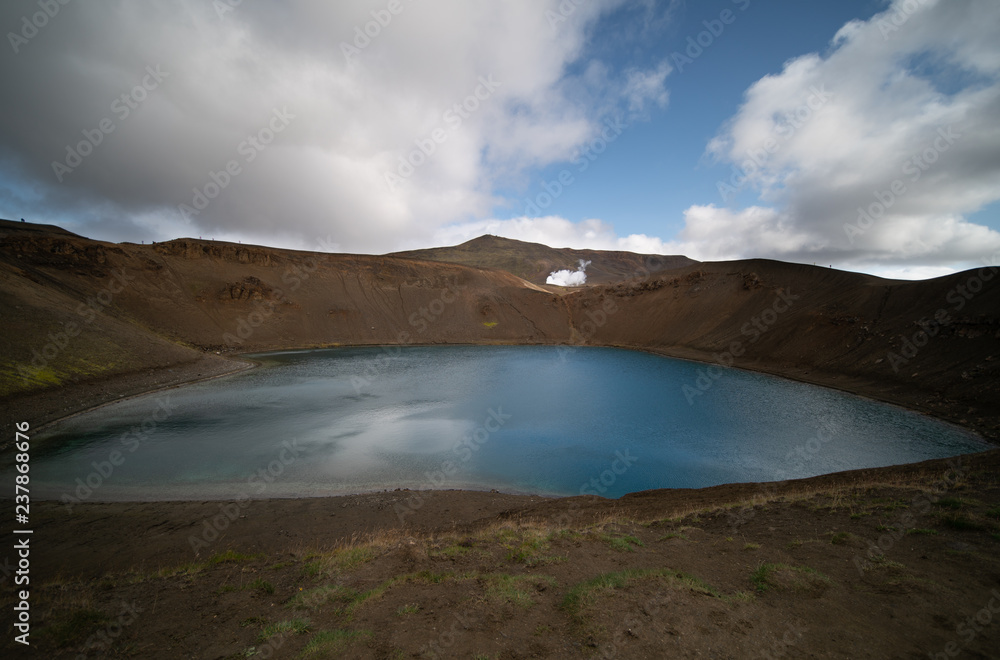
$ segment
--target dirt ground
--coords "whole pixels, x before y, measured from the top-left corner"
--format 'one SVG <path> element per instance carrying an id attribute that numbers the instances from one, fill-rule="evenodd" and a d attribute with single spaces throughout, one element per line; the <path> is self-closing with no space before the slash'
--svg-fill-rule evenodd
<path id="1" fill-rule="evenodd" d="M 70 510 L 54 502 L 32 505 L 30 650 L 12 643 L 16 630 L 5 624 L 4 657 L 85 658 L 887 658 L 1000 658 L 1000 449 L 982 454 L 899 467 L 856 471 L 777 484 L 739 484 L 706 489 L 648 491 L 613 500 L 591 497 L 556 499 L 465 491 L 396 491 L 344 497 L 291 500 L 82 504 Z M 15 602 L 11 553 L 3 569 L 2 608 L 9 613 Z M 18 540 L 5 531 L 1 544 L 8 549 Z"/>

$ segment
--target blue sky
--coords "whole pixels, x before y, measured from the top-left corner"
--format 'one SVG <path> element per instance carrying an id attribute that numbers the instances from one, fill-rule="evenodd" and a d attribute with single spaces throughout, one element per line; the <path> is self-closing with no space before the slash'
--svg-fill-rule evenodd
<path id="1" fill-rule="evenodd" d="M 850 19 L 868 19 L 885 5 L 871 0 L 832 2 L 776 0 L 734 3 L 730 0 L 709 0 L 682 4 L 669 14 L 676 19 L 663 26 L 641 49 L 641 58 L 649 63 L 671 58 L 675 52 L 684 58 L 689 39 L 707 31 L 703 21 L 716 22 L 724 9 L 733 12 L 734 19 L 691 64 L 680 59 L 669 79 L 670 105 L 654 112 L 648 121 L 635 121 L 617 141 L 582 173 L 570 163 L 569 168 L 577 182 L 546 210 L 575 221 L 597 217 L 614 223 L 620 230 L 670 238 L 683 228 L 683 212 L 693 203 L 722 202 L 715 183 L 730 176 L 729 166 L 713 165 L 703 157 L 708 142 L 739 107 L 745 90 L 760 78 L 780 70 L 786 60 L 805 53 L 826 51 L 832 36 Z M 522 213 L 525 199 L 543 192 L 542 182 L 552 181 L 567 164 L 558 163 L 538 172 L 528 190 L 513 190 L 508 193 L 519 202 L 513 207 Z M 623 22 L 635 19 L 634 12 L 621 10 L 593 33 L 595 45 L 614 40 Z M 628 67 L 630 53 L 610 53 L 618 67 Z M 737 199 L 753 201 L 752 189 Z M 502 217 L 505 209 L 498 207 L 495 212 Z"/>
<path id="2" fill-rule="evenodd" d="M 993 0 L 522 0 L 370 0 L 251 3 L 168 0 L 153 5 L 111 0 L 101 3 L 72 3 L 40 22 L 32 1 L 3 3 L 0 16 L 7 40 L 0 67 L 11 100 L 0 106 L 0 216 L 56 223 L 95 239 L 138 242 L 192 236 L 299 248 L 373 253 L 458 243 L 486 232 L 559 246 L 679 254 L 709 260 L 761 257 L 827 265 L 901 278 L 929 277 L 1000 260 L 1000 4 Z"/>

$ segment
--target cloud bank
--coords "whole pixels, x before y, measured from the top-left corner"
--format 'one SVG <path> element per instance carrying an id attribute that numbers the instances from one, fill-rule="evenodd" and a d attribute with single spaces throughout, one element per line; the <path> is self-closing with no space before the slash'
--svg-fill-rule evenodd
<path id="1" fill-rule="evenodd" d="M 664 66 L 617 68 L 584 56 L 587 35 L 611 11 L 647 12 L 648 7 L 630 8 L 621 0 L 590 0 L 582 4 L 545 0 L 342 3 L 302 0 L 277 3 L 113 0 L 65 5 L 27 40 L 19 35 L 25 11 L 36 5 L 0 4 L 0 22 L 16 35 L 0 65 L 8 101 L 0 106 L 0 206 L 36 221 L 74 220 L 81 231 L 128 240 L 162 239 L 185 235 L 246 238 L 313 249 L 328 236 L 346 251 L 382 251 L 431 242 L 437 228 L 468 218 L 487 216 L 497 201 L 493 190 L 523 177 L 526 170 L 570 158 L 613 115 L 639 115 L 666 102 Z"/>
<path id="2" fill-rule="evenodd" d="M 709 144 L 706 152 L 713 160 L 730 166 L 730 176 L 718 183 L 722 202 L 693 205 L 686 211 L 686 225 L 674 247 L 714 258 L 753 255 L 841 265 L 928 268 L 957 263 L 977 264 L 1000 249 L 1000 233 L 967 221 L 965 217 L 1000 199 L 1000 41 L 996 38 L 1000 4 L 986 0 L 896 0 L 887 10 L 867 21 L 848 22 L 834 37 L 828 55 L 809 54 L 787 62 L 781 72 L 761 79 L 747 90 L 742 107 Z M 757 191 L 763 204 L 735 209 L 725 204 L 742 188 Z"/>

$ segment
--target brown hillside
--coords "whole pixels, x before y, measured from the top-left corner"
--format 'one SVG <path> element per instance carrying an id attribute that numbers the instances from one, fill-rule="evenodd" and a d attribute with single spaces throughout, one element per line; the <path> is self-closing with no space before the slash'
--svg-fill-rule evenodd
<path id="1" fill-rule="evenodd" d="M 698 263 L 684 256 L 647 255 L 621 251 L 579 250 L 568 248 L 555 249 L 541 244 L 520 241 L 489 235 L 485 235 L 457 246 L 400 252 L 394 256 L 455 263 L 470 266 L 504 270 L 535 284 L 544 284 L 551 272 L 565 269 L 576 270 L 581 260 L 591 262 L 586 271 L 588 284 L 604 284 L 647 275 L 653 272 L 691 265 Z"/>

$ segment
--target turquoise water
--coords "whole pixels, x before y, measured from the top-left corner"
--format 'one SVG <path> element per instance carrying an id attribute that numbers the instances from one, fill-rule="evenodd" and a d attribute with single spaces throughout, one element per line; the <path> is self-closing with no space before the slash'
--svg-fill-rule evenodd
<path id="1" fill-rule="evenodd" d="M 745 371 L 725 370 L 700 397 L 687 397 L 707 365 L 618 349 L 550 347 L 466 347 L 349 348 L 260 354 L 261 368 L 115 404 L 71 419 L 38 436 L 32 460 L 32 481 L 35 497 L 123 500 L 312 496 L 401 488 L 470 488 L 559 495 L 590 493 L 611 497 L 652 488 L 693 488 L 735 482 L 783 480 L 863 467 L 885 466 L 984 450 L 989 446 L 970 433 L 915 413 L 839 392 Z"/>

